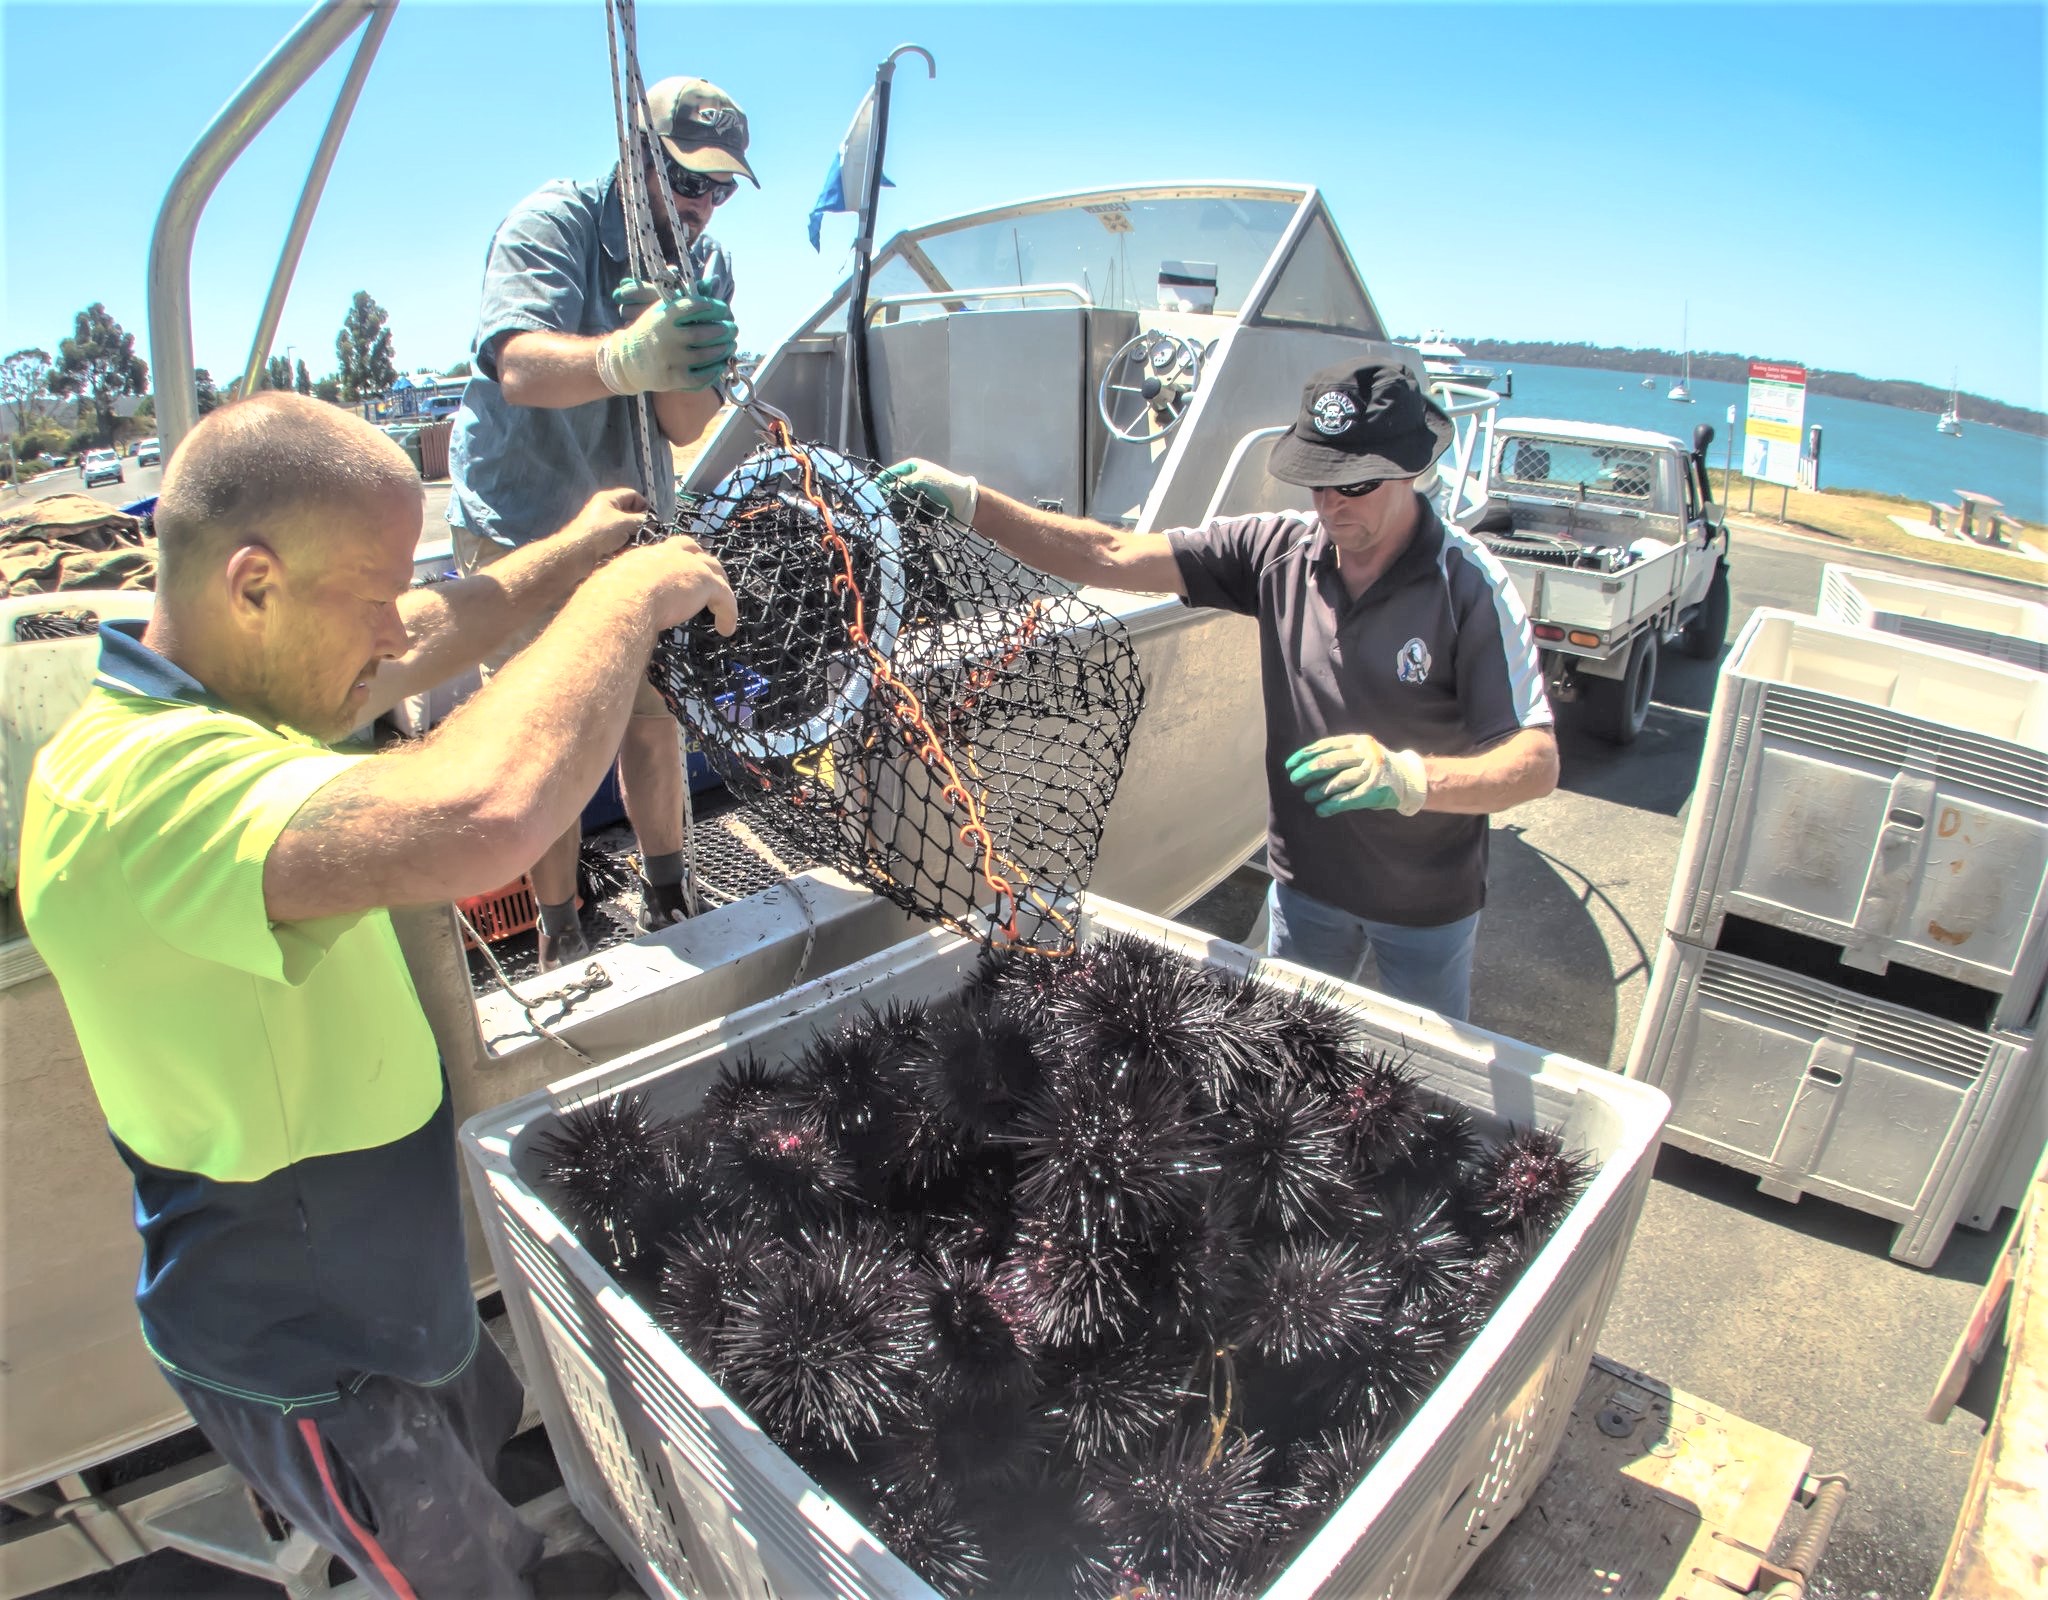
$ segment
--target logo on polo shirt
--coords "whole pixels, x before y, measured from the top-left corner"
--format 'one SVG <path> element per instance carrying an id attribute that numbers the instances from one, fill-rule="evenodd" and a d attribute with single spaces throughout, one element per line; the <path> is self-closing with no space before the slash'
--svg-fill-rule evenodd
<path id="1" fill-rule="evenodd" d="M 1326 436 L 1335 436 L 1346 432 L 1357 416 L 1357 404 L 1346 391 L 1333 389 L 1320 395 L 1311 406 L 1311 419 L 1316 429 Z"/>
<path id="2" fill-rule="evenodd" d="M 1418 636 L 1406 642 L 1397 653 L 1396 669 L 1398 680 L 1404 683 L 1419 684 L 1425 682 L 1432 665 L 1432 656 L 1425 643 Z"/>

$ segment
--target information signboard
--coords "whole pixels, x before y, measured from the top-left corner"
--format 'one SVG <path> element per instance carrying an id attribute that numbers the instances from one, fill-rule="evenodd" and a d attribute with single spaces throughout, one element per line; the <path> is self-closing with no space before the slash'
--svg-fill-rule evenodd
<path id="1" fill-rule="evenodd" d="M 1798 487 L 1807 373 L 1803 367 L 1778 363 L 1751 361 L 1749 368 L 1743 471 L 1746 476 L 1791 487 Z"/>

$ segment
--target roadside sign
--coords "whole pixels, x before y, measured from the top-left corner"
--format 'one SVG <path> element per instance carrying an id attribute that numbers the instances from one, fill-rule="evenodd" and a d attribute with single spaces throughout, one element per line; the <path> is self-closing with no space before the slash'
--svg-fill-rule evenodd
<path id="1" fill-rule="evenodd" d="M 1754 361 L 1750 362 L 1744 449 L 1744 475 L 1790 487 L 1799 485 L 1803 416 L 1807 372 L 1803 367 L 1779 363 Z"/>

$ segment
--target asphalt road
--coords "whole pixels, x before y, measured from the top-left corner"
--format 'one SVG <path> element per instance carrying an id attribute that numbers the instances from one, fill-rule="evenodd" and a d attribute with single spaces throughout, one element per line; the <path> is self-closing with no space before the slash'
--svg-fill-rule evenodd
<path id="1" fill-rule="evenodd" d="M 1603 1353 L 1814 1447 L 1815 1470 L 1847 1472 L 1854 1484 L 1816 1595 L 1906 1599 L 1926 1594 L 1938 1572 L 1969 1477 L 1982 1423 L 1961 1411 L 1937 1429 L 1920 1414 L 1990 1265 L 1997 1237 L 1958 1230 L 1937 1269 L 1927 1273 L 1889 1260 L 1889 1224 L 1812 1198 L 1793 1206 L 1758 1194 L 1750 1178 L 1677 1150 L 1666 1150 L 1599 1346 Z M 1637 746 L 1622 750 L 1564 731 L 1562 787 L 1546 801 L 1505 817 L 1497 831 L 1493 899 L 1480 951 L 1480 1023 L 1619 1068 L 1641 1009 L 1710 709 L 1717 666 L 1672 656 L 1661 665 L 1656 706 Z M 1769 534 L 1736 536 L 1733 632 L 1758 605 L 1812 611 L 1827 551 Z M 1914 574 L 1915 569 L 1855 554 L 1856 563 Z"/>
<path id="2" fill-rule="evenodd" d="M 1940 1428 L 1920 1415 L 2004 1235 L 1957 1230 L 1936 1270 L 1922 1271 L 1889 1260 L 1890 1224 L 1811 1197 L 1793 1206 L 1759 1194 L 1748 1176 L 1666 1148 L 1597 1348 L 1606 1355 L 1814 1448 L 1813 1471 L 1844 1471 L 1854 1483 L 1813 1594 L 1817 1600 L 1917 1600 L 1931 1589 L 1959 1510 L 1982 1429 L 1981 1417 L 1961 1408 Z M 1623 750 L 1574 732 L 1562 707 L 1560 789 L 1497 819 L 1475 971 L 1475 1023 L 1617 1071 L 1624 1064 L 1643 1002 L 1698 764 L 1718 666 L 1665 654 L 1648 725 L 1636 744 Z M 1828 550 L 1806 541 L 1744 531 L 1735 536 L 1731 637 L 1760 605 L 1812 612 Z M 1209 931 L 1240 939 L 1249 929 L 1263 881 L 1246 872 L 1182 915 Z M 1850 550 L 1854 564 L 1926 577 L 1926 570 Z M 1984 579 L 1984 586 L 2026 595 L 2025 587 Z"/>
<path id="3" fill-rule="evenodd" d="M 124 458 L 122 463 L 125 474 L 125 482 L 99 485 L 89 489 L 83 487 L 79 472 L 74 468 L 66 468 L 30 481 L 19 490 L 7 489 L 0 492 L 0 514 L 4 514 L 17 506 L 63 493 L 84 493 L 109 505 L 119 507 L 155 495 L 161 479 L 161 466 L 140 466 L 131 458 Z"/>

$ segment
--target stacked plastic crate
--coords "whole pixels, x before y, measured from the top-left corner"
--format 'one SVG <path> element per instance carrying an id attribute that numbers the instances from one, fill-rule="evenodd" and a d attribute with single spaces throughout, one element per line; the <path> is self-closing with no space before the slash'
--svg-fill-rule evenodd
<path id="1" fill-rule="evenodd" d="M 1667 1141 L 1757 1175 L 1763 1191 L 1788 1199 L 1811 1193 L 1897 1222 L 1892 1255 L 1917 1266 L 1933 1265 L 1957 1220 L 1987 1225 L 2002 1199 L 2002 1177 L 2041 1114 L 2042 1056 L 2036 1041 L 2048 955 L 2042 887 L 2048 867 L 2048 676 L 1986 655 L 1838 621 L 1763 609 L 1751 618 L 1723 666 L 1653 978 L 1628 1069 L 1672 1097 Z"/>

